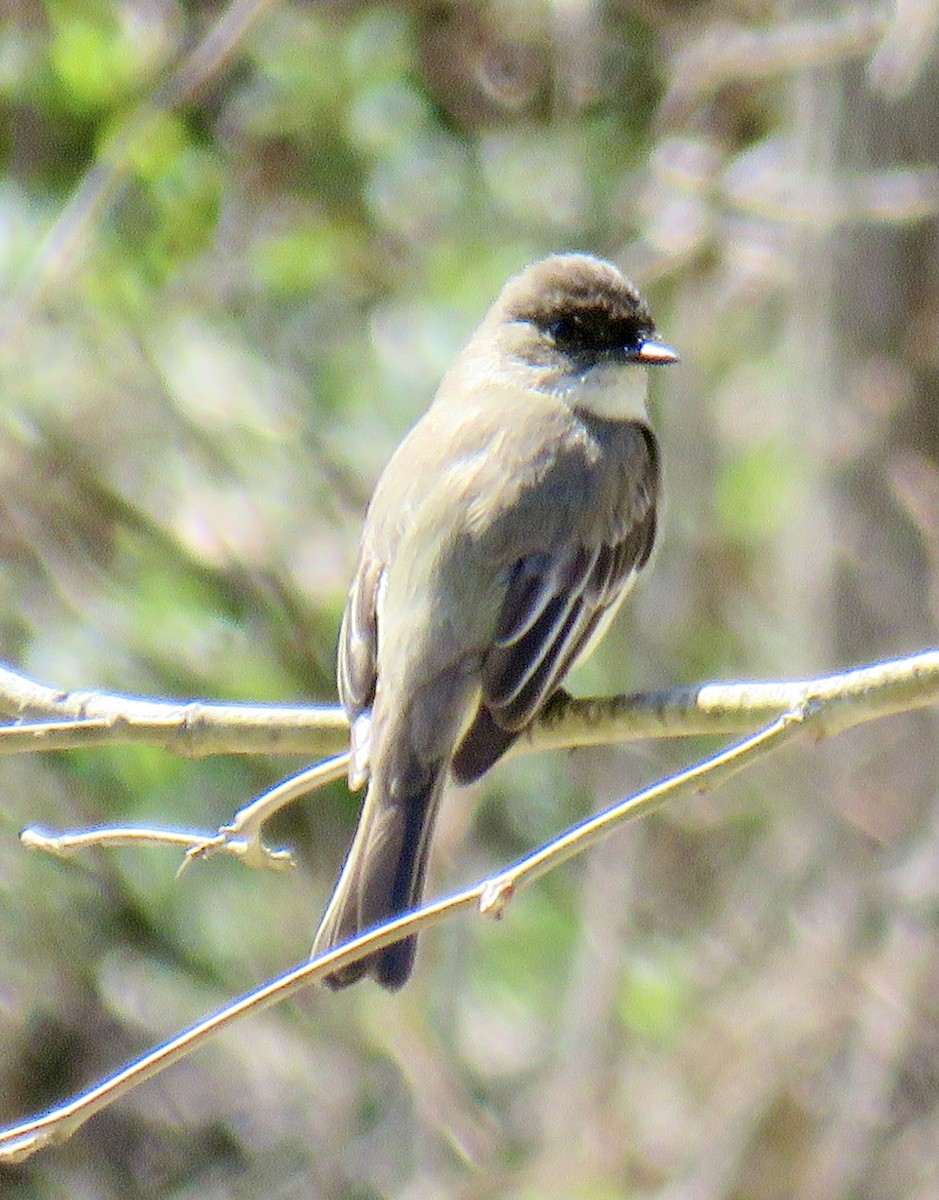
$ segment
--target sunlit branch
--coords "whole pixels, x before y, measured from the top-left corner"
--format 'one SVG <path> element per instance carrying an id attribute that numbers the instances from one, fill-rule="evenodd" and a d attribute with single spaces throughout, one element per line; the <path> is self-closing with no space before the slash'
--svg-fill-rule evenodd
<path id="1" fill-rule="evenodd" d="M 545 846 L 480 883 L 388 923 L 282 975 L 179 1034 L 95 1086 L 38 1117 L 0 1131 L 0 1162 L 19 1163 L 46 1146 L 66 1140 L 88 1119 L 136 1087 L 197 1049 L 218 1031 L 251 1013 L 259 1012 L 329 974 L 407 935 L 438 924 L 458 910 L 474 906 L 486 915 L 500 917 L 511 897 L 524 886 L 598 841 L 626 821 L 645 814 L 682 795 L 711 788 L 793 736 L 808 723 L 819 719 L 821 705 L 803 705 L 736 745 L 585 820 Z"/>
<path id="2" fill-rule="evenodd" d="M 939 699 L 939 650 L 931 650 L 822 677 L 792 681 L 705 683 L 603 698 L 577 699 L 560 692 L 517 746 L 516 753 L 654 738 L 744 733 L 810 698 L 838 699 L 838 705 L 826 711 L 826 734 L 895 712 L 931 705 Z M 314 759 L 345 751 L 349 726 L 339 706 L 283 706 L 164 700 L 87 690 L 67 692 L 42 684 L 9 668 L 0 667 L 0 710 L 13 719 L 0 728 L 0 753 L 23 753 L 119 744 L 152 745 L 190 758 L 226 754 L 302 755 Z"/>
<path id="3" fill-rule="evenodd" d="M 939 650 L 815 679 L 787 682 L 706 684 L 604 699 L 575 699 L 560 693 L 514 749 L 517 753 L 608 744 L 645 738 L 746 732 L 807 703 L 825 702 L 818 733 L 822 737 L 871 719 L 936 703 L 939 698 Z M 344 741 L 348 727 L 340 708 L 305 709 L 170 702 L 86 692 L 62 694 L 10 671 L 0 671 L 0 708 L 20 697 L 31 711 L 73 712 L 71 726 L 80 738 L 100 737 L 104 741 L 152 743 L 186 754 L 244 752 L 248 743 L 259 753 L 293 752 L 293 739 L 304 732 L 306 752 L 312 755 L 323 743 Z M 32 827 L 20 834 L 25 846 L 64 857 L 94 846 L 106 848 L 130 843 L 183 847 L 184 865 L 222 852 L 250 866 L 284 869 L 294 864 L 289 849 L 267 847 L 260 837 L 264 823 L 282 807 L 346 775 L 348 757 L 345 750 L 276 784 L 236 812 L 230 822 L 214 830 L 107 827 L 58 832 Z M 27 750 L 63 748 L 70 721 L 49 722 L 56 735 L 49 747 L 43 740 L 43 721 L 0 727 L 0 748 Z"/>

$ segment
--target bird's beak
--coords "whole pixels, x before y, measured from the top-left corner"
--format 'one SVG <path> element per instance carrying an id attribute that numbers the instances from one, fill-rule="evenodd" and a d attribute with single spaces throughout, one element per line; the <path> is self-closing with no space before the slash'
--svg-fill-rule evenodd
<path id="1" fill-rule="evenodd" d="M 635 355 L 635 361 L 647 365 L 664 365 L 679 362 L 679 355 L 675 350 L 665 344 L 653 339 L 649 339 L 642 343 Z"/>

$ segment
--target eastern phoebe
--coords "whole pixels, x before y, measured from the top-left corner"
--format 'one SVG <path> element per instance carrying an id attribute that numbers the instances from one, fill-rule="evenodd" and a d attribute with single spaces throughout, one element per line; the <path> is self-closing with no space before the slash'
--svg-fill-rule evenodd
<path id="1" fill-rule="evenodd" d="M 432 405 L 401 443 L 380 478 L 369 506 L 339 639 L 337 686 L 351 724 L 350 788 L 369 784 L 355 837 L 313 945 L 313 956 L 420 904 L 437 807 L 448 774 L 463 785 L 481 777 L 532 722 L 572 666 L 596 644 L 653 548 L 659 475 L 656 440 L 646 420 L 647 366 L 677 362 L 677 353 L 657 340 L 649 310 L 634 287 L 614 265 L 585 254 L 546 257 L 510 280 L 443 380 Z M 368 974 L 389 989 L 401 987 L 413 968 L 416 938 L 411 936 L 329 976 L 326 983 L 340 988 Z"/>

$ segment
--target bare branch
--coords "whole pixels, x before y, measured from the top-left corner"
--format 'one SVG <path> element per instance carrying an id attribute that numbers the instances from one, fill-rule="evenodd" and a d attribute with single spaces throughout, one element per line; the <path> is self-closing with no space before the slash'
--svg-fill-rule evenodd
<path id="1" fill-rule="evenodd" d="M 324 761 L 281 782 L 238 811 L 230 824 L 223 826 L 214 834 L 190 847 L 180 871 L 197 859 L 204 859 L 220 852 L 234 854 L 249 866 L 273 866 L 280 868 L 293 865 L 292 855 L 287 850 L 270 850 L 261 841 L 261 830 L 265 822 L 279 810 L 295 800 L 346 775 L 350 756 L 345 753 Z"/>
<path id="2" fill-rule="evenodd" d="M 516 748 L 517 752 L 607 744 L 652 737 L 746 732 L 785 712 L 823 701 L 818 736 L 826 736 L 865 721 L 939 701 L 939 651 L 929 652 L 836 675 L 795 682 L 707 684 L 604 699 L 574 699 L 560 692 Z M 45 746 L 45 723 L 0 727 L 0 750 L 5 738 L 28 737 L 27 749 L 62 748 L 70 728 L 80 737 L 110 739 L 115 730 L 119 741 L 146 741 L 157 730 L 159 745 L 188 754 L 225 752 L 236 731 L 241 739 L 230 749 L 243 752 L 248 742 L 259 752 L 273 753 L 301 731 L 308 716 L 318 734 L 328 729 L 330 739 L 348 736 L 344 714 L 337 708 L 302 709 L 193 703 L 187 704 L 94 693 L 61 694 L 14 673 L 0 670 L 0 686 L 6 685 L 0 708 L 20 694 L 31 709 L 74 712 L 74 720 L 48 723 L 57 735 L 53 746 Z M 285 805 L 346 775 L 349 755 L 344 751 L 284 780 L 237 811 L 230 822 L 213 831 L 149 828 L 108 827 L 59 832 L 29 827 L 20 834 L 25 847 L 63 856 L 94 846 L 109 847 L 129 843 L 185 847 L 182 871 L 193 862 L 223 852 L 250 866 L 285 870 L 294 864 L 288 849 L 268 847 L 260 838 L 264 823 Z M 308 733 L 307 752 L 311 752 L 313 739 Z M 194 743 L 185 740 L 194 729 Z"/>
<path id="3" fill-rule="evenodd" d="M 218 754 L 293 754 L 315 758 L 343 750 L 348 738 L 348 722 L 339 706 L 298 706 L 230 704 L 201 701 L 180 702 L 96 691 L 67 692 L 46 686 L 12 669 L 0 666 L 0 711 L 16 719 L 0 728 L 0 754 L 86 748 L 93 745 L 136 744 L 154 746 L 188 757 L 205 757 Z"/>
<path id="4" fill-rule="evenodd" d="M 604 699 L 575 699 L 563 694 L 555 698 L 540 717 L 518 750 L 526 751 L 608 744 L 650 738 L 748 732 L 782 713 L 814 701 L 825 702 L 820 736 L 829 736 L 853 726 L 892 714 L 939 703 L 939 649 L 931 650 L 826 676 L 794 681 L 711 683 L 688 687 L 683 686 Z"/>
<path id="5" fill-rule="evenodd" d="M 64 859 L 82 850 L 132 845 L 172 846 L 185 848 L 185 857 L 176 875 L 181 875 L 193 862 L 224 853 L 239 859 L 246 866 L 287 870 L 295 865 L 292 853 L 286 848 L 269 848 L 261 839 L 261 831 L 264 823 L 279 810 L 303 796 L 344 776 L 348 768 L 349 754 L 345 753 L 319 763 L 278 783 L 238 810 L 231 822 L 211 832 L 174 828 L 109 826 L 57 833 L 38 827 L 28 827 L 20 832 L 20 841 L 25 848 L 42 851 Z"/>
<path id="6" fill-rule="evenodd" d="M 202 1045 L 219 1030 L 251 1013 L 259 1012 L 328 975 L 407 935 L 440 923 L 457 911 L 475 905 L 483 914 L 500 918 L 509 899 L 521 888 L 588 847 L 626 821 L 653 811 L 669 799 L 715 786 L 796 734 L 810 722 L 819 720 L 821 706 L 806 705 L 785 714 L 757 734 L 667 780 L 657 784 L 578 824 L 565 834 L 491 878 L 381 926 L 312 961 L 296 967 L 179 1034 L 105 1080 L 40 1117 L 0 1131 L 0 1162 L 20 1163 L 39 1150 L 67 1139 L 90 1117 Z"/>
<path id="7" fill-rule="evenodd" d="M 707 683 L 604 698 L 575 699 L 561 691 L 518 744 L 518 753 L 655 738 L 744 733 L 807 701 L 837 699 L 839 704 L 826 708 L 826 735 L 892 713 L 933 705 L 939 698 L 939 649 L 928 651 L 827 676 L 795 681 Z M 0 710 L 16 720 L 0 728 L 0 753 L 48 751 L 108 744 L 138 744 L 155 746 L 190 757 L 230 754 L 302 755 L 315 758 L 344 751 L 348 741 L 348 724 L 339 706 L 283 706 L 170 701 L 95 691 L 65 692 L 42 684 L 9 668 L 0 667 Z"/>
<path id="8" fill-rule="evenodd" d="M 552 842 L 477 885 L 386 924 L 309 963 L 297 967 L 180 1034 L 101 1083 L 42 1116 L 0 1132 L 0 1161 L 19 1162 L 46 1145 L 68 1138 L 89 1117 L 201 1045 L 219 1029 L 251 1012 L 259 1011 L 323 977 L 419 929 L 439 923 L 456 910 L 475 905 L 486 915 L 498 917 L 517 890 L 596 842 L 624 822 L 651 811 L 679 795 L 711 788 L 809 726 L 817 737 L 831 735 L 860 722 L 939 701 L 939 651 L 932 651 L 819 679 L 787 683 L 712 684 L 604 701 L 575 701 L 563 696 L 554 701 L 522 749 L 610 742 L 630 737 L 716 732 L 754 721 L 769 710 L 779 713 L 772 722 L 743 741 L 577 825 Z M 187 851 L 189 859 L 224 850 L 251 860 L 272 854 L 260 842 L 260 827 L 273 811 L 303 791 L 336 777 L 346 767 L 346 755 L 340 755 L 279 785 L 242 810 L 231 824 L 210 837 L 196 837 Z M 69 706 L 79 724 L 93 718 L 96 703 L 111 710 L 114 723 L 166 711 L 186 712 L 191 709 L 131 698 L 56 693 L 10 671 L 0 679 L 13 712 L 36 707 L 61 715 L 61 706 Z M 49 845 L 58 853 L 77 849 L 81 835 L 71 835 L 72 841 L 54 838 Z M 223 709 L 230 719 L 254 710 L 208 705 L 198 707 L 201 714 Z M 140 840 L 140 831 L 112 830 L 111 839 Z M 276 718 L 277 709 L 264 709 L 266 721 Z M 177 832 L 167 840 L 188 844 Z M 41 844 L 40 835 L 32 834 L 32 844 Z"/>

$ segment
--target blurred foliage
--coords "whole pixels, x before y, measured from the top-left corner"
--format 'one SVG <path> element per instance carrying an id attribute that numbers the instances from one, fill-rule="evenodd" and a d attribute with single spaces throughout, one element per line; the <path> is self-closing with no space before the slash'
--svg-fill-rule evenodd
<path id="1" fill-rule="evenodd" d="M 331 699 L 334 643 L 363 506 L 378 471 L 508 274 L 546 251 L 579 247 L 616 258 L 648 293 L 661 330 L 684 356 L 653 397 L 668 487 L 657 560 L 623 620 L 574 687 L 597 692 L 723 675 L 816 673 L 939 642 L 939 303 L 935 1 L 915 0 L 896 8 L 766 0 L 401 2 L 6 0 L 0 11 L 0 656 L 57 686 L 282 701 Z M 499 926 L 460 921 L 425 937 L 414 982 L 395 998 L 366 986 L 260 1016 L 95 1119 L 68 1145 L 0 1175 L 4 1197 L 463 1196 L 934 1197 L 939 1179 L 936 717 L 924 712 L 814 747 L 799 745 L 732 786 L 644 822 L 518 899 Z M 359 804 L 340 787 L 277 821 L 272 837 L 296 845 L 304 870 L 267 878 L 215 859 L 175 881 L 172 854 L 128 851 L 61 863 L 25 854 L 15 835 L 28 822 L 71 828 L 124 819 L 212 827 L 293 762 L 185 762 L 144 749 L 3 760 L 0 862 L 0 1117 L 9 1123 L 70 1093 L 305 954 Z M 481 790 L 453 795 L 442 817 L 431 891 L 469 880 L 694 754 L 695 746 L 651 746 L 507 764 Z"/>

